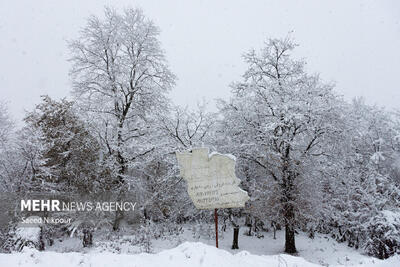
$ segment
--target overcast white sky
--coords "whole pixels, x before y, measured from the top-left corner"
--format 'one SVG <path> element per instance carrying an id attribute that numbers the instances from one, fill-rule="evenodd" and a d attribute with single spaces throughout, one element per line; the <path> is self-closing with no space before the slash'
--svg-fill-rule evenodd
<path id="1" fill-rule="evenodd" d="M 364 96 L 369 103 L 375 103 L 392 108 L 400 108 L 400 1 L 284 1 L 240 1 L 228 0 L 224 1 L 208 0 L 175 1 L 155 0 L 134 1 L 122 0 L 114 1 L 92 0 L 44 1 L 0 0 L 0 99 L 8 101 L 11 115 L 18 120 L 24 116 L 24 109 L 32 109 L 43 93 L 56 98 L 69 96 L 70 90 L 68 52 L 66 41 L 78 36 L 79 29 L 85 25 L 86 18 L 91 14 L 102 15 L 104 5 L 109 5 L 117 7 L 138 6 L 160 27 L 162 32 L 160 37 L 172 70 L 179 78 L 176 88 L 171 92 L 171 98 L 178 104 L 192 105 L 203 98 L 212 102 L 216 98 L 227 98 L 230 94 L 229 83 L 239 79 L 245 68 L 241 55 L 250 48 L 260 48 L 267 37 L 283 37 L 293 30 L 292 35 L 300 45 L 295 54 L 307 60 L 309 72 L 319 72 L 324 80 L 336 82 L 338 91 L 349 99 L 355 96 Z"/>

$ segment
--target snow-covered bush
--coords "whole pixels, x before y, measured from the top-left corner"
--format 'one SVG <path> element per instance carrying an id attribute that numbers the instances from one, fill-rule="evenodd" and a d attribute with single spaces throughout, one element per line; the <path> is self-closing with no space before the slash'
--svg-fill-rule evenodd
<path id="1" fill-rule="evenodd" d="M 19 225 L 12 231 L 11 231 L 10 235 L 12 242 L 12 250 L 17 251 L 22 251 L 24 247 L 28 247 L 33 248 L 40 250 L 44 250 L 44 244 L 42 236 L 42 227 L 38 225 L 29 225 L 25 226 L 23 225 Z M 34 216 L 31 216 L 30 219 L 34 219 Z"/>
<path id="2" fill-rule="evenodd" d="M 370 255 L 377 257 L 381 259 L 385 259 L 395 254 L 400 254 L 400 210 L 394 211 L 384 210 L 371 219 L 368 223 L 368 238 L 365 246 L 366 252 Z"/>
<path id="3" fill-rule="evenodd" d="M 215 227 L 213 223 L 195 222 L 191 224 L 191 228 L 192 236 L 194 239 L 199 239 L 203 237 L 204 238 L 210 239 L 215 238 Z M 219 231 L 217 235 L 221 238 L 223 238 L 223 231 Z"/>
<path id="4" fill-rule="evenodd" d="M 124 228 L 117 232 L 111 232 L 106 229 L 102 229 L 93 233 L 96 237 L 94 242 L 95 250 L 102 251 L 106 251 L 114 253 L 129 253 L 127 254 L 144 252 L 149 253 L 153 252 L 153 244 L 154 240 L 174 240 L 175 237 L 183 233 L 183 228 L 181 225 L 165 223 L 156 223 L 148 221 L 136 225 L 132 225 L 128 228 Z"/>

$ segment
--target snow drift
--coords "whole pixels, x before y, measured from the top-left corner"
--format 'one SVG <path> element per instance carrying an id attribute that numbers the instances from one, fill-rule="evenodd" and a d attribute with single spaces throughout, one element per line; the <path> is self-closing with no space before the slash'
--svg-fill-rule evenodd
<path id="1" fill-rule="evenodd" d="M 114 254 L 109 252 L 103 253 L 67 253 L 41 252 L 30 249 L 25 249 L 22 253 L 4 254 L 0 254 L 0 266 L 5 266 L 9 267 L 18 266 L 34 266 L 53 267 L 85 266 L 106 267 L 117 266 L 121 267 L 128 266 L 153 267 L 151 266 L 174 267 L 186 266 L 195 267 L 238 267 L 242 266 L 261 267 L 269 266 L 306 267 L 313 267 L 322 266 L 308 262 L 302 258 L 283 254 L 270 256 L 261 256 L 253 255 L 246 251 L 234 254 L 228 252 L 199 242 L 195 243 L 186 242 L 173 249 L 165 250 L 156 254 L 147 254 L 145 253 L 133 255 L 125 254 Z M 400 257 L 394 257 L 384 261 L 378 260 L 374 260 L 370 263 L 358 266 L 372 266 L 376 267 L 381 266 L 398 266 L 400 261 Z"/>

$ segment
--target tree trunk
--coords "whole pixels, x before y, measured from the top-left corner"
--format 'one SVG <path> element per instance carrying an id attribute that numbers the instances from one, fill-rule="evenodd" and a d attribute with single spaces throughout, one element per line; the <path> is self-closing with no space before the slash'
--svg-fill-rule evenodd
<path id="1" fill-rule="evenodd" d="M 116 210 L 115 212 L 115 216 L 113 224 L 113 231 L 118 231 L 120 228 L 120 224 L 122 220 L 124 217 L 124 212 L 121 210 Z"/>
<path id="2" fill-rule="evenodd" d="M 117 209 L 115 212 L 115 216 L 113 224 L 113 231 L 118 231 L 120 228 L 120 224 L 121 222 L 124 218 L 124 211 L 122 210 Z M 120 191 L 117 197 L 117 202 L 121 202 L 124 201 L 125 191 L 125 189 L 124 188 L 120 188 Z M 123 186 L 122 184 L 121 186 Z"/>
<path id="3" fill-rule="evenodd" d="M 233 238 L 232 249 L 239 249 L 238 242 L 239 231 L 239 227 L 234 227 Z"/>
<path id="4" fill-rule="evenodd" d="M 84 229 L 83 232 L 83 247 L 88 247 L 92 246 L 93 242 L 93 236 L 92 232 L 88 229 Z"/>
<path id="5" fill-rule="evenodd" d="M 227 228 L 226 222 L 228 218 L 229 217 L 224 216 L 222 230 L 223 231 L 225 232 L 226 230 L 226 226 Z"/>
<path id="6" fill-rule="evenodd" d="M 126 161 L 121 152 L 123 146 L 122 133 L 124 119 L 120 119 L 118 132 L 117 137 L 117 148 L 116 155 L 117 161 L 119 165 L 118 176 L 117 186 L 119 191 L 119 193 L 117 197 L 117 202 L 123 201 L 124 200 L 125 192 L 125 180 L 124 180 L 127 168 L 126 167 Z M 120 226 L 120 223 L 124 217 L 124 213 L 123 210 L 116 210 L 115 213 L 115 218 L 113 224 L 113 230 L 115 231 L 119 230 Z"/>
<path id="7" fill-rule="evenodd" d="M 229 215 L 229 219 L 233 226 L 234 230 L 233 234 L 233 238 L 232 249 L 239 249 L 238 242 L 239 232 L 239 228 L 240 228 L 239 224 L 235 219 L 232 213 L 232 211 L 230 208 L 228 211 Z"/>
<path id="8" fill-rule="evenodd" d="M 295 188 L 294 181 L 297 175 L 297 173 L 290 170 L 289 165 L 289 158 L 290 146 L 286 147 L 286 152 L 285 156 L 286 160 L 284 162 L 283 169 L 282 173 L 284 178 L 283 183 L 283 193 L 284 191 L 282 202 L 283 200 L 284 208 L 285 230 L 285 252 L 291 254 L 297 253 L 295 245 L 295 211 L 294 213 L 295 208 L 293 203 L 295 203 L 294 192 Z"/>
<path id="9" fill-rule="evenodd" d="M 294 208 L 292 204 L 288 203 L 285 207 L 285 252 L 291 254 L 297 253 L 297 251 L 295 245 L 295 234 L 294 223 L 295 219 Z"/>
<path id="10" fill-rule="evenodd" d="M 274 220 L 271 224 L 273 228 L 273 239 L 276 239 L 276 229 L 277 231 L 276 223 Z"/>
<path id="11" fill-rule="evenodd" d="M 289 224 L 286 224 L 285 227 L 285 252 L 291 254 L 297 253 L 297 251 L 295 245 L 295 234 L 294 227 Z"/>

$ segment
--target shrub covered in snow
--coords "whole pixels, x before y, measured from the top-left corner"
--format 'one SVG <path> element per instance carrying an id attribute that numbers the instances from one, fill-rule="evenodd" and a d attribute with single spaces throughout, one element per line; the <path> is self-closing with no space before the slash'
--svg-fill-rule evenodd
<path id="1" fill-rule="evenodd" d="M 44 243 L 42 237 L 42 230 L 41 226 L 37 225 L 30 225 L 28 226 L 18 225 L 15 229 L 11 234 L 12 245 L 12 249 L 16 251 L 22 251 L 23 247 L 28 247 L 35 248 L 39 250 L 44 250 Z"/>
<path id="2" fill-rule="evenodd" d="M 395 254 L 400 254 L 400 211 L 395 212 L 387 210 L 381 212 L 370 220 L 368 223 L 368 237 L 365 248 L 368 254 L 377 257 L 381 259 L 385 259 Z"/>

